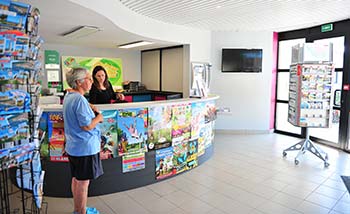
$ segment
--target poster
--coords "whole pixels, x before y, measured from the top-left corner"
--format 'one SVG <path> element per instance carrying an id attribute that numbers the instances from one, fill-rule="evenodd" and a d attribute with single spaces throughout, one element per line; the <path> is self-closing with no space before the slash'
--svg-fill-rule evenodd
<path id="1" fill-rule="evenodd" d="M 198 151 L 197 155 L 198 157 L 204 154 L 205 154 L 205 147 L 204 136 L 204 132 L 202 131 L 202 127 L 200 130 L 200 134 L 198 140 Z"/>
<path id="2" fill-rule="evenodd" d="M 118 58 L 104 58 L 90 57 L 68 56 L 62 56 L 62 66 L 63 88 L 64 90 L 68 88 L 69 88 L 65 76 L 69 69 L 77 67 L 82 67 L 88 69 L 91 73 L 91 75 L 94 68 L 94 67 L 99 66 L 97 65 L 103 66 L 106 70 L 109 80 L 113 86 L 122 86 L 123 79 L 122 74 L 122 60 Z"/>
<path id="3" fill-rule="evenodd" d="M 118 156 L 118 139 L 117 118 L 117 114 L 119 113 L 115 110 L 104 110 L 106 111 L 101 111 L 101 115 L 102 113 L 104 119 L 103 122 L 98 125 L 98 126 L 101 131 L 101 150 L 100 155 L 101 159 L 106 159 L 116 157 Z"/>
<path id="4" fill-rule="evenodd" d="M 204 125 L 204 113 L 206 108 L 205 107 L 205 102 L 193 102 L 191 106 L 192 115 L 191 126 L 191 137 L 192 139 L 196 139 L 199 137 L 200 127 Z"/>
<path id="5" fill-rule="evenodd" d="M 173 163 L 174 167 L 176 170 L 176 174 L 178 174 L 186 170 L 187 164 L 187 153 L 188 149 L 187 147 L 188 141 L 181 141 L 179 142 L 175 142 L 175 143 L 173 147 Z"/>
<path id="6" fill-rule="evenodd" d="M 212 142 L 214 135 L 212 128 L 213 124 L 211 121 L 211 123 L 207 123 L 203 126 L 201 130 L 201 134 L 200 134 L 203 138 L 204 143 L 204 147 L 207 148 L 211 146 L 212 144 Z"/>
<path id="7" fill-rule="evenodd" d="M 148 149 L 158 149 L 165 148 L 171 146 L 172 139 L 171 132 L 172 128 L 171 111 L 172 111 L 171 106 L 157 106 L 153 107 L 149 107 L 148 129 Z"/>
<path id="8" fill-rule="evenodd" d="M 176 170 L 174 169 L 173 162 L 173 147 L 169 147 L 157 150 L 156 151 L 156 157 L 155 155 L 156 161 L 156 178 L 157 180 L 166 178 L 175 174 L 176 174 Z"/>
<path id="9" fill-rule="evenodd" d="M 118 152 L 119 156 L 130 153 L 145 152 L 147 151 L 147 121 L 148 113 L 147 108 L 131 108 L 129 109 L 119 109 L 118 112 L 117 125 L 118 123 Z"/>
<path id="10" fill-rule="evenodd" d="M 188 142 L 187 147 L 187 170 L 190 169 L 194 168 L 194 167 L 198 166 L 198 160 L 197 156 L 198 152 L 198 139 L 196 139 Z"/>
<path id="11" fill-rule="evenodd" d="M 205 123 L 210 123 L 210 122 L 215 120 L 217 118 L 217 114 L 216 110 L 215 101 L 209 101 L 205 103 Z"/>
<path id="12" fill-rule="evenodd" d="M 145 168 L 145 153 L 143 152 L 139 153 L 137 153 L 127 154 L 122 157 L 122 172 L 125 173 L 133 171 L 140 170 Z"/>
<path id="13" fill-rule="evenodd" d="M 60 162 L 68 162 L 68 157 L 64 149 L 64 129 L 63 112 L 49 112 L 48 115 L 48 128 L 49 150 L 49 156 L 51 161 Z"/>
<path id="14" fill-rule="evenodd" d="M 174 105 L 172 108 L 172 140 L 173 146 L 178 142 L 182 142 L 187 141 L 190 139 L 191 135 L 191 103 L 187 103 L 185 104 Z"/>

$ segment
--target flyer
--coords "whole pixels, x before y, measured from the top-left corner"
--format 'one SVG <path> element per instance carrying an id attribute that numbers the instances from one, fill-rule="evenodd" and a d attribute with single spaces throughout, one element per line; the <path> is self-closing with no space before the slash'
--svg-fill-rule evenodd
<path id="1" fill-rule="evenodd" d="M 122 172 L 125 173 L 133 171 L 140 170 L 145 168 L 145 153 L 143 152 L 139 153 L 126 154 L 122 156 Z"/>

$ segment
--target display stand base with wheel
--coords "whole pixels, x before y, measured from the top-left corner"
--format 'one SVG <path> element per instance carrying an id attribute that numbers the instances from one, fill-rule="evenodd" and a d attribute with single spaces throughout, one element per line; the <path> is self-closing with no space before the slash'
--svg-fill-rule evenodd
<path id="1" fill-rule="evenodd" d="M 327 167 L 329 166 L 328 159 L 328 154 L 326 153 L 321 149 L 316 146 L 310 139 L 308 128 L 306 128 L 306 137 L 305 139 L 290 147 L 284 150 L 283 151 L 283 156 L 284 158 L 287 154 L 287 151 L 299 151 L 296 157 L 295 158 L 295 164 L 298 165 L 299 163 L 299 157 L 307 151 L 311 152 L 313 154 L 319 158 L 324 161 L 324 166 Z"/>

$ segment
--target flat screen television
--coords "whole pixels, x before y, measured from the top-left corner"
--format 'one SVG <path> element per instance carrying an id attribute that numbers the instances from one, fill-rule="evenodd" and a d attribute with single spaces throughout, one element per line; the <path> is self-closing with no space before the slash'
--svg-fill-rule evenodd
<path id="1" fill-rule="evenodd" d="M 262 72 L 262 57 L 263 53 L 262 49 L 222 49 L 222 72 Z"/>

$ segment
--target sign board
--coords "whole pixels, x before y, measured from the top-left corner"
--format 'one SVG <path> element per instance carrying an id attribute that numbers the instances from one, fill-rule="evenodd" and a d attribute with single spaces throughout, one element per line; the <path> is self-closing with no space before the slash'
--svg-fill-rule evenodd
<path id="1" fill-rule="evenodd" d="M 333 24 L 324 24 L 326 25 L 322 25 L 321 28 L 321 32 L 328 32 L 333 30 Z"/>

